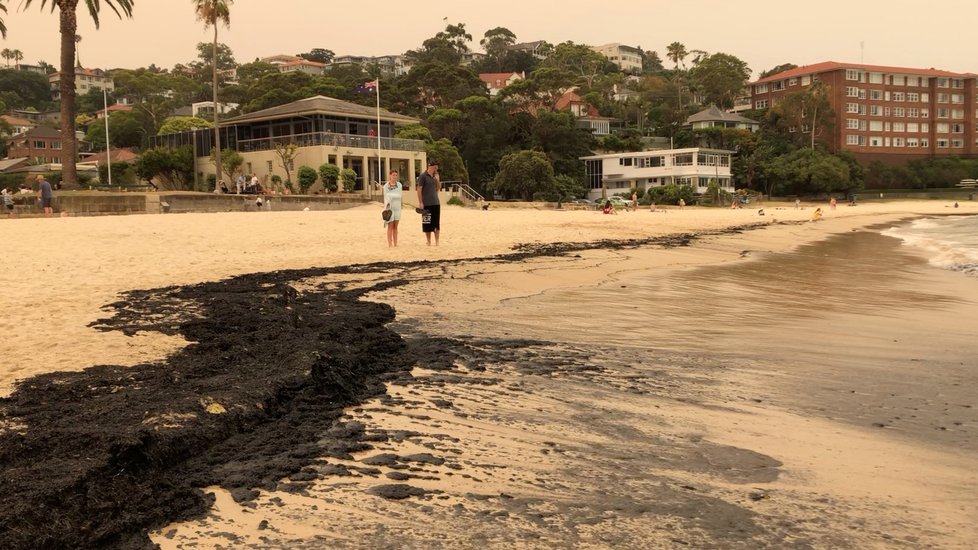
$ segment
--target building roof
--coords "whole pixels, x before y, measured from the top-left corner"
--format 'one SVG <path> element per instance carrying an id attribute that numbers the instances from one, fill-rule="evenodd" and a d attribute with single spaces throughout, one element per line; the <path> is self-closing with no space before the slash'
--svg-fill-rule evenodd
<path id="1" fill-rule="evenodd" d="M 19 158 L 4 159 L 0 160 L 0 172 L 4 172 L 11 169 L 19 167 L 28 163 L 28 157 L 21 157 Z"/>
<path id="2" fill-rule="evenodd" d="M 697 122 L 719 121 L 748 124 L 759 124 L 759 122 L 737 114 L 722 111 L 714 105 L 706 109 L 694 114 L 687 118 L 686 124 L 691 124 Z"/>
<path id="3" fill-rule="evenodd" d="M 293 116 L 305 116 L 316 114 L 362 117 L 366 119 L 373 120 L 377 118 L 377 111 L 375 107 L 361 105 L 324 96 L 312 97 L 223 120 L 222 124 L 232 124 L 254 122 L 278 119 Z M 419 123 L 418 119 L 394 113 L 382 108 L 381 107 L 379 119 L 401 124 Z"/>
<path id="4" fill-rule="evenodd" d="M 515 76 L 518 79 L 524 79 L 521 74 L 513 72 L 504 72 L 500 73 L 479 73 L 479 78 L 491 88 L 502 88 L 506 86 L 508 81 Z M 501 86 L 496 86 L 497 81 L 501 83 Z"/>
<path id="5" fill-rule="evenodd" d="M 120 162 L 130 162 L 138 158 L 138 155 L 128 148 L 113 148 L 110 152 L 111 162 L 115 163 Z M 84 158 L 84 162 L 89 164 L 93 163 L 104 164 L 106 160 L 106 153 L 104 151 Z"/>
<path id="6" fill-rule="evenodd" d="M 758 80 L 751 84 L 760 84 L 806 75 L 828 72 L 843 69 L 858 69 L 870 72 L 880 72 L 894 74 L 942 77 L 951 77 L 964 78 L 974 76 L 968 73 L 957 73 L 936 69 L 920 69 L 900 67 L 871 65 L 856 63 L 843 63 L 832 61 L 828 61 L 799 67 L 777 73 Z"/>
<path id="7" fill-rule="evenodd" d="M 17 136 L 19 137 L 32 138 L 60 138 L 61 136 L 60 130 L 44 126 L 37 126 Z"/>
<path id="8" fill-rule="evenodd" d="M 35 125 L 34 121 L 24 118 L 11 115 L 2 115 L 0 118 L 12 126 L 33 126 Z"/>

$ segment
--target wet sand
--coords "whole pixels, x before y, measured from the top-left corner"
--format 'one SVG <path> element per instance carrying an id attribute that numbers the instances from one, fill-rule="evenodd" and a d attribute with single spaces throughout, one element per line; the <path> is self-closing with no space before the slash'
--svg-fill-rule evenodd
<path id="1" fill-rule="evenodd" d="M 131 416 L 138 437 L 183 429 L 211 447 L 199 457 L 186 445 L 160 469 L 184 473 L 217 500 L 208 513 L 192 498 L 171 500 L 190 522 L 141 526 L 135 518 L 121 544 L 138 545 L 141 529 L 156 526 L 152 539 L 165 548 L 212 547 L 555 547 L 971 547 L 975 541 L 975 350 L 967 326 L 978 318 L 971 279 L 935 270 L 891 240 L 853 229 L 919 212 L 945 213 L 941 205 L 923 203 L 844 211 L 822 223 L 792 223 L 710 235 L 721 227 L 753 225 L 760 219 L 743 211 L 636 212 L 608 218 L 591 213 L 451 211 L 460 230 L 436 250 L 418 246 L 409 230 L 395 252 L 358 234 L 377 214 L 369 209 L 330 214 L 272 213 L 228 217 L 266 240 L 258 247 L 207 232 L 214 216 L 137 217 L 85 220 L 39 220 L 96 235 L 97 263 L 79 252 L 76 236 L 21 263 L 22 271 L 40 285 L 65 298 L 62 277 L 91 281 L 65 316 L 7 297 L 5 322 L 28 327 L 37 315 L 74 336 L 46 351 L 43 334 L 25 330 L 7 341 L 6 379 L 55 370 L 76 372 L 94 363 L 116 365 L 111 395 L 136 396 L 126 365 L 147 364 L 162 377 L 211 365 L 250 366 L 215 378 L 241 389 L 215 401 L 218 389 L 172 383 L 171 410 L 183 402 L 199 421 L 175 418 L 173 410 Z M 237 430 L 258 435 L 229 446 L 226 430 L 209 429 L 231 415 L 201 413 L 217 401 L 227 411 L 248 400 L 281 405 L 287 428 L 263 433 L 268 416 L 241 413 Z M 64 374 L 29 384 L 41 391 L 16 403 L 21 418 L 74 379 Z M 116 310 L 99 311 L 126 290 L 190 284 L 253 271 L 270 273 L 209 285 L 127 295 Z M 304 384 L 309 372 L 335 374 L 369 359 L 374 379 L 337 377 Z M 85 392 L 65 393 L 75 415 L 98 419 Z M 6 428 L 0 458 L 11 458 L 9 433 L 16 430 L 9 402 L 0 402 Z M 270 362 L 330 351 L 295 363 L 292 371 L 270 370 Z M 808 219 L 805 211 L 767 209 L 783 222 Z M 242 342 L 223 335 L 246 331 L 254 350 L 226 350 Z M 272 450 L 266 441 L 292 431 L 306 434 Z M 552 249 L 552 242 L 601 241 L 613 242 Z M 74 271 L 53 269 L 70 257 L 78 257 Z M 125 399 L 107 410 L 115 418 L 127 411 Z M 280 389 L 318 389 L 300 399 Z M 331 410 L 320 419 L 291 409 Z M 510 249 L 515 243 L 535 242 L 523 255 Z M 188 311 L 187 304 L 206 304 L 207 316 Z M 235 320 L 252 320 L 261 327 L 233 327 Z M 355 378 L 362 386 L 334 390 Z M 165 357 L 182 349 L 190 358 Z"/>

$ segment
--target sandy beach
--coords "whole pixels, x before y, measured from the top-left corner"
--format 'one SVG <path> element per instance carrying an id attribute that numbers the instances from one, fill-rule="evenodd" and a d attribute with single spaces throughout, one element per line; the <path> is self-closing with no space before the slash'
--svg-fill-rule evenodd
<path id="1" fill-rule="evenodd" d="M 404 213 L 399 248 L 387 248 L 378 204 L 328 212 L 259 212 L 0 220 L 5 238 L 0 355 L 0 461 L 6 486 L 0 536 L 39 541 L 33 529 L 56 516 L 71 545 L 163 548 L 971 548 L 978 544 L 978 381 L 974 328 L 978 321 L 976 278 L 928 266 L 926 257 L 876 230 L 921 215 L 978 214 L 978 203 L 963 202 L 959 209 L 941 201 L 864 203 L 858 206 L 764 205 L 765 216 L 753 209 L 642 210 L 610 216 L 588 211 L 494 207 L 488 212 L 448 206 L 440 246 L 428 248 L 413 213 Z M 37 502 L 65 501 L 65 511 L 41 512 Z M 824 219 L 810 222 L 813 208 L 823 206 Z"/>

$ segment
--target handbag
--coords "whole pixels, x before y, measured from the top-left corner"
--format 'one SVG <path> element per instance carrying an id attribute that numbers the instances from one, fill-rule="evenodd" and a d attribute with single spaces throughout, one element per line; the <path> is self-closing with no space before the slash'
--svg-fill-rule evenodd
<path id="1" fill-rule="evenodd" d="M 392 216 L 392 210 L 390 209 L 390 205 L 388 204 L 382 212 L 382 217 L 384 221 L 389 221 Z"/>

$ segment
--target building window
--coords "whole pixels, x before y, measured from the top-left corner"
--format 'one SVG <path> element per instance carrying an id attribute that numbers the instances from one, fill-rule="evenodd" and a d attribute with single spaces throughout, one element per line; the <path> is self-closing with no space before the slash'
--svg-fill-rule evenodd
<path id="1" fill-rule="evenodd" d="M 883 84 L 883 74 L 876 72 L 870 72 L 869 75 L 869 82 L 875 84 Z"/>
<path id="2" fill-rule="evenodd" d="M 929 118 L 929 108 L 921 108 L 920 111 L 920 117 L 923 118 Z"/>
<path id="3" fill-rule="evenodd" d="M 951 133 L 963 133 L 964 129 L 964 124 L 959 123 L 955 123 L 950 125 L 950 129 Z"/>
<path id="4" fill-rule="evenodd" d="M 633 159 L 628 157 L 624 157 L 619 159 L 619 164 L 622 166 L 632 166 L 633 162 L 632 163 Z"/>
<path id="5" fill-rule="evenodd" d="M 964 119 L 964 110 L 962 109 L 952 109 L 951 114 L 951 118 L 954 119 Z"/>
<path id="6" fill-rule="evenodd" d="M 755 94 L 763 93 L 767 93 L 768 91 L 768 85 L 766 84 L 757 84 L 759 85 L 755 85 Z"/>
<path id="7" fill-rule="evenodd" d="M 897 137 L 893 139 L 893 146 L 896 147 L 904 147 L 905 142 L 904 138 L 901 137 Z"/>
<path id="8" fill-rule="evenodd" d="M 908 147 L 915 147 L 919 146 L 919 143 L 917 138 L 907 138 L 906 145 Z"/>
<path id="9" fill-rule="evenodd" d="M 896 117 L 904 117 L 905 115 L 905 109 L 901 107 L 895 107 L 893 110 L 893 116 Z"/>
<path id="10" fill-rule="evenodd" d="M 922 93 L 921 94 L 921 102 L 928 103 L 929 101 L 929 93 L 925 92 L 924 92 Z"/>
<path id="11" fill-rule="evenodd" d="M 923 147 L 928 147 L 929 145 L 929 138 L 920 138 L 920 146 Z"/>
<path id="12" fill-rule="evenodd" d="M 905 130 L 905 123 L 901 122 L 894 122 L 893 125 L 893 131 L 896 132 L 904 132 Z"/>
<path id="13" fill-rule="evenodd" d="M 270 161 L 270 160 L 266 162 L 267 173 L 270 174 L 272 174 L 273 168 L 273 161 Z"/>
<path id="14" fill-rule="evenodd" d="M 920 94 L 916 92 L 908 92 L 907 95 L 907 101 L 912 102 L 919 102 L 920 98 Z"/>
<path id="15" fill-rule="evenodd" d="M 788 86 L 796 86 L 798 83 L 798 79 L 796 78 L 791 78 L 789 79 L 788 80 Z"/>
<path id="16" fill-rule="evenodd" d="M 918 123 L 907 123 L 906 127 L 908 133 L 918 133 L 919 131 L 919 127 Z"/>
<path id="17" fill-rule="evenodd" d="M 882 90 L 878 90 L 874 89 L 875 90 L 870 90 L 870 99 L 873 100 L 882 100 L 883 98 L 883 94 Z"/>
<path id="18" fill-rule="evenodd" d="M 858 129 L 859 125 L 859 120 L 857 119 L 847 119 L 846 122 L 846 128 L 849 129 Z"/>
<path id="19" fill-rule="evenodd" d="M 901 75 L 896 75 L 892 77 L 892 84 L 896 86 L 904 86 L 906 83 L 906 77 Z"/>
<path id="20" fill-rule="evenodd" d="M 849 145 L 858 145 L 859 141 L 859 136 L 857 135 L 848 134 L 846 137 L 846 144 Z"/>
<path id="21" fill-rule="evenodd" d="M 882 121 L 870 121 L 869 124 L 869 130 L 872 131 L 883 131 L 883 125 Z"/>
<path id="22" fill-rule="evenodd" d="M 805 86 L 809 85 L 811 81 L 811 77 L 807 75 L 801 77 L 801 86 Z"/>
<path id="23" fill-rule="evenodd" d="M 763 109 L 768 107 L 768 100 L 759 100 L 755 102 L 755 108 L 758 109 Z"/>
<path id="24" fill-rule="evenodd" d="M 938 108 L 936 113 L 936 117 L 939 118 L 949 118 L 949 116 L 950 112 L 948 108 Z"/>
<path id="25" fill-rule="evenodd" d="M 772 83 L 771 82 L 771 87 L 772 91 L 781 91 L 785 89 L 785 86 L 784 81 L 776 81 Z"/>
<path id="26" fill-rule="evenodd" d="M 881 147 L 883 143 L 882 141 L 882 137 L 880 136 L 871 136 L 869 139 L 869 145 L 872 147 Z"/>
<path id="27" fill-rule="evenodd" d="M 867 94 L 866 90 L 862 89 L 860 89 L 859 92 L 859 98 L 862 99 L 866 99 L 867 95 Z"/>
<path id="28" fill-rule="evenodd" d="M 938 93 L 936 97 L 937 97 L 936 101 L 938 102 L 936 103 L 948 103 L 949 101 L 949 94 L 945 93 Z"/>
<path id="29" fill-rule="evenodd" d="M 52 141 L 50 144 L 51 149 L 61 150 L 61 142 L 59 141 Z"/>
<path id="30" fill-rule="evenodd" d="M 929 123 L 921 123 L 920 127 L 922 133 L 928 133 L 929 131 Z"/>
<path id="31" fill-rule="evenodd" d="M 869 115 L 872 116 L 882 116 L 882 109 L 880 106 L 876 105 L 870 105 L 869 108 Z"/>
<path id="32" fill-rule="evenodd" d="M 905 98 L 905 96 L 904 92 L 893 92 L 892 95 L 892 100 L 895 102 L 903 102 Z"/>
<path id="33" fill-rule="evenodd" d="M 939 138 L 937 139 L 936 140 L 936 146 L 939 148 L 948 148 L 949 144 L 949 140 L 948 140 L 944 138 Z"/>
<path id="34" fill-rule="evenodd" d="M 858 97 L 859 95 L 859 89 L 856 87 L 846 87 L 846 96 L 849 97 Z"/>
<path id="35" fill-rule="evenodd" d="M 947 123 L 937 123 L 936 126 L 936 132 L 939 133 L 948 133 L 949 131 L 949 124 Z"/>
<path id="36" fill-rule="evenodd" d="M 951 144 L 952 148 L 963 148 L 963 140 L 959 139 L 952 139 Z"/>
<path id="37" fill-rule="evenodd" d="M 951 103 L 954 104 L 963 104 L 963 94 L 952 94 L 950 95 Z"/>
<path id="38" fill-rule="evenodd" d="M 861 74 L 859 70 L 846 69 L 846 80 L 859 81 L 861 78 Z"/>
<path id="39" fill-rule="evenodd" d="M 45 142 L 41 140 L 35 140 L 33 143 L 33 147 L 36 149 L 44 149 L 47 147 L 46 142 Z"/>
<path id="40" fill-rule="evenodd" d="M 949 79 L 944 77 L 938 77 L 937 80 L 937 87 L 940 88 L 948 88 L 949 86 Z"/>
<path id="41" fill-rule="evenodd" d="M 859 111 L 859 105 L 855 103 L 847 103 L 846 106 L 846 112 L 849 113 L 858 113 Z"/>
<path id="42" fill-rule="evenodd" d="M 918 118 L 919 116 L 919 109 L 917 108 L 908 108 L 907 112 L 907 116 L 911 118 Z"/>
<path id="43" fill-rule="evenodd" d="M 673 160 L 673 166 L 693 166 L 693 154 L 681 154 L 675 156 Z"/>
<path id="44" fill-rule="evenodd" d="M 962 79 L 951 79 L 951 84 L 953 88 L 957 88 L 959 89 L 964 88 L 964 80 Z"/>

